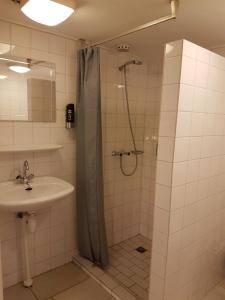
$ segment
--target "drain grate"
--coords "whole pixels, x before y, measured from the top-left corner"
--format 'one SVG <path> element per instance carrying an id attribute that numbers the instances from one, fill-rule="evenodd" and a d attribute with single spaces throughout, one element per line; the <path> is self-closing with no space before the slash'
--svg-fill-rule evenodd
<path id="1" fill-rule="evenodd" d="M 140 253 L 144 253 L 148 250 L 141 246 L 137 248 L 136 247 L 136 251 Z"/>

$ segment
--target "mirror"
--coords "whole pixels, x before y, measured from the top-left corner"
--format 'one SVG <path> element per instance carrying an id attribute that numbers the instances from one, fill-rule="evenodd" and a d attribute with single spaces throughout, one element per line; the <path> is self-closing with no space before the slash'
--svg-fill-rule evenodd
<path id="1" fill-rule="evenodd" d="M 55 65 L 45 61 L 40 61 L 31 59 L 27 59 L 9 56 L 9 57 L 0 55 L 0 121 L 19 121 L 42 122 L 56 122 L 56 93 L 55 70 Z"/>

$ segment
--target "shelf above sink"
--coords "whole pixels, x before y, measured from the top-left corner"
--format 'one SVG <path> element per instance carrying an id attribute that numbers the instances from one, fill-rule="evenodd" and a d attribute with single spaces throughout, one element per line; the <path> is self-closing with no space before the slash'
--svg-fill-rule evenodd
<path id="1" fill-rule="evenodd" d="M 57 150 L 63 148 L 63 146 L 59 144 L 41 144 L 39 145 L 4 145 L 0 146 L 0 153 L 4 153 L 21 152 L 29 152 L 40 151 L 44 151 Z"/>

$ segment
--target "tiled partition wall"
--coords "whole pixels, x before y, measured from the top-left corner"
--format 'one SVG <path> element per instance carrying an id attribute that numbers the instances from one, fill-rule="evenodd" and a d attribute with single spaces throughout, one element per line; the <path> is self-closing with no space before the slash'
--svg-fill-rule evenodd
<path id="1" fill-rule="evenodd" d="M 75 74 L 76 46 L 74 41 L 64 39 L 56 36 L 7 23 L 5 22 L 0 22 L 0 44 L 11 45 L 11 54 L 13 55 L 49 61 L 56 64 L 57 114 L 57 123 L 0 122 L 0 145 L 23 145 L 53 143 L 63 144 L 64 148 L 58 151 L 53 152 L 9 154 L 0 154 L 0 181 L 13 180 L 21 170 L 23 162 L 26 158 L 29 161 L 32 173 L 36 176 L 51 175 L 62 178 L 74 184 L 75 158 L 75 149 L 74 130 L 66 130 L 64 127 L 64 111 L 66 104 L 75 101 L 75 93 L 76 81 Z M 63 264 L 70 260 L 76 249 L 75 240 L 74 194 L 64 201 L 54 205 L 53 209 L 48 209 L 38 212 L 37 217 L 37 233 L 31 234 L 29 239 L 32 271 L 33 275 L 36 275 L 47 270 Z M 7 287 L 21 280 L 22 276 L 21 246 L 20 243 L 20 226 L 14 214 L 0 213 L 0 237 L 2 241 L 2 256 L 4 279 L 4 286 Z M 0 47 L 0 51 L 6 47 Z"/>
<path id="2" fill-rule="evenodd" d="M 132 59 L 138 58 L 130 54 L 122 54 L 118 52 L 106 50 L 102 50 L 101 54 L 102 88 L 102 102 L 103 136 L 104 170 L 105 204 L 105 211 L 108 241 L 110 245 L 120 242 L 140 233 L 147 237 L 151 237 L 151 217 L 152 204 L 151 199 L 153 192 L 154 168 L 155 152 L 154 148 L 156 144 L 154 139 L 152 143 L 152 136 L 156 135 L 157 128 L 160 79 L 160 71 L 153 67 L 149 68 L 148 64 L 144 60 L 142 65 L 132 65 L 127 68 L 128 72 L 128 90 L 132 120 L 138 149 L 145 151 L 144 155 L 138 156 L 139 164 L 137 172 L 134 176 L 126 177 L 121 173 L 119 163 L 119 157 L 112 157 L 112 150 L 132 150 L 133 146 L 131 142 L 131 138 L 128 121 L 125 98 L 123 73 L 118 70 L 119 66 Z M 134 165 L 134 156 L 124 158 L 125 170 L 130 171 Z"/>
<path id="3" fill-rule="evenodd" d="M 150 295 L 150 300 L 200 300 L 204 294 L 221 280 L 225 274 L 224 262 L 225 256 L 225 120 L 225 58 L 186 41 L 181 41 L 166 45 L 164 66 L 162 100 L 159 135 L 159 148 L 157 165 L 156 190 L 156 201 L 154 217 L 153 248 Z"/>

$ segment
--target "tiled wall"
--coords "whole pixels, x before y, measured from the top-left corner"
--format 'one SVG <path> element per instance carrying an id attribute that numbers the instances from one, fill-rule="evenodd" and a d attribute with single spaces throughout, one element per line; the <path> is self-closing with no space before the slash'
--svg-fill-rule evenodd
<path id="1" fill-rule="evenodd" d="M 134 127 L 137 149 L 145 151 L 144 155 L 138 156 L 139 166 L 135 175 L 130 177 L 126 177 L 121 173 L 119 163 L 119 157 L 112 157 L 112 150 L 133 150 L 128 120 L 125 99 L 123 73 L 118 70 L 119 66 L 132 59 L 138 59 L 135 56 L 102 50 L 101 56 L 102 80 L 102 106 L 103 128 L 104 172 L 105 202 L 107 233 L 109 244 L 114 244 L 140 233 L 151 238 L 150 227 L 151 229 L 151 211 L 152 205 L 151 201 L 153 186 L 151 182 L 154 172 L 154 165 L 155 150 L 152 150 L 157 142 L 151 140 L 157 129 L 157 120 L 159 96 L 158 88 L 160 85 L 160 72 L 149 68 L 145 60 L 142 66 L 132 65 L 128 67 L 128 90 L 132 120 Z M 134 165 L 134 156 L 124 158 L 124 166 L 127 171 L 131 170 Z M 152 171 L 147 170 L 152 167 Z"/>
<path id="2" fill-rule="evenodd" d="M 151 276 L 151 300 L 181 300 L 195 300 L 199 299 L 218 282 L 222 279 L 225 274 L 224 262 L 225 256 L 225 173 L 224 169 L 225 149 L 225 59 L 220 56 L 186 41 L 181 41 L 167 45 L 165 54 L 161 111 L 159 135 L 159 146 L 157 166 L 156 189 L 156 200 L 154 216 L 153 246 Z"/>
<path id="3" fill-rule="evenodd" d="M 118 66 L 131 59 L 131 55 L 124 55 L 102 50 L 101 57 L 102 108 L 103 130 L 104 179 L 105 211 L 108 241 L 110 245 L 117 243 L 139 233 L 140 221 L 141 188 L 142 168 L 142 156 L 138 156 L 139 164 L 136 174 L 130 177 L 126 177 L 121 173 L 119 163 L 119 157 L 112 157 L 112 150 L 125 150 L 129 151 L 133 149 L 129 128 L 124 93 L 124 87 L 123 74 L 118 70 Z M 144 109 L 146 94 L 146 86 L 147 72 L 146 65 L 141 66 L 130 66 L 128 72 L 128 82 L 129 96 L 132 118 L 135 130 L 135 135 L 138 149 L 143 150 L 144 144 Z M 124 165 L 127 171 L 133 170 L 135 160 L 133 155 L 130 157 L 124 157 Z"/>
<path id="4" fill-rule="evenodd" d="M 66 130 L 64 127 L 64 111 L 66 104 L 75 101 L 75 96 L 76 80 L 75 76 L 76 68 L 76 46 L 74 41 L 63 39 L 63 38 L 0 21 L 0 43 L 8 44 L 12 45 L 11 50 L 11 54 L 22 57 L 26 57 L 41 60 L 46 60 L 56 64 L 57 115 L 57 119 L 56 123 L 5 122 L 0 121 L 0 145 L 21 145 L 34 144 L 57 143 L 61 144 L 65 147 L 58 151 L 52 152 L 9 154 L 0 154 L 0 182 L 14 178 L 20 170 L 25 159 L 29 160 L 31 170 L 36 176 L 51 175 L 62 178 L 74 184 L 75 160 L 74 130 Z M 51 209 L 46 209 L 37 213 L 37 233 L 31 234 L 29 239 L 32 270 L 33 276 L 71 260 L 76 248 L 75 241 L 75 222 L 74 194 L 63 201 L 58 203 Z M 6 287 L 19 281 L 22 277 L 22 270 L 20 236 L 20 226 L 14 214 L 0 213 L 0 235 L 2 242 L 2 255 L 4 279 L 4 286 Z"/>
<path id="5" fill-rule="evenodd" d="M 159 115 L 161 95 L 162 83 L 162 62 L 164 60 L 160 57 L 153 62 L 153 61 L 148 62 L 147 92 L 145 107 L 145 121 L 144 144 L 144 149 L 142 177 L 142 196 L 141 205 L 140 228 L 140 234 L 151 239 L 152 239 L 153 211 L 154 202 L 155 196 L 155 188 L 156 166 L 156 158 L 158 139 L 158 135 Z"/>

